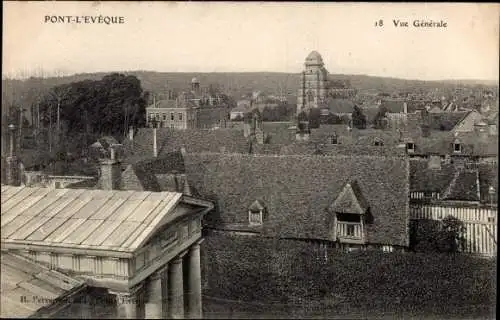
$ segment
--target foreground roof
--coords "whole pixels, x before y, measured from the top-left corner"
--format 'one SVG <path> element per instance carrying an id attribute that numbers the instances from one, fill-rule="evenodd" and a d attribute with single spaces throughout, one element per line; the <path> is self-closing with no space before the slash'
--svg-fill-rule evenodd
<path id="1" fill-rule="evenodd" d="M 329 221 L 331 215 L 328 210 L 348 182 L 356 181 L 356 190 L 363 207 L 368 206 L 375 221 L 366 228 L 369 243 L 408 245 L 407 227 L 409 220 L 408 209 L 409 203 L 408 196 L 409 186 L 408 161 L 402 157 L 362 156 L 343 156 L 257 155 L 225 154 L 205 153 L 203 154 L 186 154 L 185 159 L 185 166 L 191 185 L 195 186 L 201 195 L 216 202 L 217 213 L 207 217 L 207 222 L 211 227 L 241 230 L 248 227 L 248 210 L 255 200 L 265 203 L 267 215 L 259 232 L 269 236 L 316 239 L 329 239 Z"/>
<path id="2" fill-rule="evenodd" d="M 20 244 L 116 251 L 125 252 L 132 252 L 140 246 L 153 232 L 160 221 L 169 216 L 182 197 L 182 193 L 164 192 L 87 190 L 83 189 L 54 189 L 6 186 L 2 185 L 1 194 L 1 236 L 3 245 L 11 243 Z"/>
<path id="3" fill-rule="evenodd" d="M 86 287 L 82 281 L 72 278 L 60 272 L 49 269 L 25 258 L 6 251 L 1 251 L 1 295 L 0 314 L 1 318 L 24 318 L 29 317 L 42 308 L 51 304 L 52 300 L 76 290 Z M 26 301 L 21 301 L 21 297 L 25 297 Z"/>

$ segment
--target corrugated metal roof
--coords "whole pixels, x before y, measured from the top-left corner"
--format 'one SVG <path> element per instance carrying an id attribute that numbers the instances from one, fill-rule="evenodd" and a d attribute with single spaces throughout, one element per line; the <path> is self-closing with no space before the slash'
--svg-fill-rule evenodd
<path id="1" fill-rule="evenodd" d="M 110 250 L 131 252 L 146 239 L 160 221 L 167 216 L 181 199 L 182 193 L 164 192 L 123 191 L 57 189 L 22 187 L 15 187 L 2 185 L 1 224 L 1 237 L 3 243 L 19 243 L 43 245 L 53 245 L 66 247 Z"/>
<path id="2" fill-rule="evenodd" d="M 32 315 L 41 308 L 50 304 L 50 299 L 54 299 L 83 284 L 83 282 L 72 278 L 57 271 L 46 268 L 27 259 L 8 252 L 1 251 L 1 297 L 0 318 L 7 318 L 13 317 L 20 318 L 25 318 Z M 23 296 L 27 299 L 21 300 Z"/>

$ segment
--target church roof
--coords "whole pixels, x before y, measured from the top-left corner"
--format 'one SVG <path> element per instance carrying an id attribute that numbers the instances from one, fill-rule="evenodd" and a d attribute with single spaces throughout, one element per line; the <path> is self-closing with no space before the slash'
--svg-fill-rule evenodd
<path id="1" fill-rule="evenodd" d="M 321 55 L 316 51 L 312 51 L 307 57 L 306 60 L 306 64 L 317 65 L 323 64 L 323 60 Z"/>

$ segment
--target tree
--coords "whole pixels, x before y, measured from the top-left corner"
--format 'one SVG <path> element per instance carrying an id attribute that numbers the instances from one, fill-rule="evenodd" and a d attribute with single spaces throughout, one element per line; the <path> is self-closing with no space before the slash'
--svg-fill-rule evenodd
<path id="1" fill-rule="evenodd" d="M 383 105 L 381 105 L 378 110 L 378 111 L 373 120 L 374 127 L 377 129 L 386 129 L 388 125 L 387 116 L 387 112 L 388 112 L 387 108 Z"/>
<path id="2" fill-rule="evenodd" d="M 298 114 L 297 119 L 300 122 L 304 121 L 308 121 L 308 116 L 306 112 L 304 111 L 302 111 Z"/>
<path id="3" fill-rule="evenodd" d="M 363 113 L 361 109 L 358 105 L 356 105 L 354 106 L 354 110 L 352 113 L 352 125 L 358 129 L 365 129 L 366 127 L 366 117 Z"/>
<path id="4" fill-rule="evenodd" d="M 442 252 L 454 253 L 460 251 L 465 245 L 465 239 L 463 235 L 465 231 L 465 227 L 463 222 L 457 218 L 452 216 L 446 216 L 442 221 L 442 226 L 440 232 L 438 236 L 438 241 L 439 251 Z"/>
<path id="5" fill-rule="evenodd" d="M 329 124 L 333 125 L 338 124 L 342 124 L 342 118 L 333 113 L 329 112 L 329 113 L 326 117 L 322 117 L 321 119 L 321 123 L 324 124 Z"/>
<path id="6" fill-rule="evenodd" d="M 321 112 L 319 108 L 312 108 L 308 114 L 309 128 L 315 129 L 313 128 L 319 128 L 320 124 L 320 122 Z"/>
<path id="7" fill-rule="evenodd" d="M 121 136 L 127 133 L 129 126 L 139 127 L 144 125 L 146 104 L 148 97 L 148 93 L 143 91 L 139 80 L 134 76 L 126 76 L 122 74 L 115 73 L 105 76 L 99 81 L 85 80 L 54 87 L 49 95 L 44 97 L 40 104 L 41 121 L 45 124 L 55 124 L 57 119 L 57 111 L 54 105 L 54 96 L 58 98 L 60 106 L 60 118 L 67 123 L 69 131 L 65 134 L 71 136 L 81 132 L 88 134 L 110 135 Z"/>

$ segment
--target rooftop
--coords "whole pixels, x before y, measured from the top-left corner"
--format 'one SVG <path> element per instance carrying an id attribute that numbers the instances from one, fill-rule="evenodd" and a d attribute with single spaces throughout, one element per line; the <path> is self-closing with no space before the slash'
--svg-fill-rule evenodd
<path id="1" fill-rule="evenodd" d="M 116 191 L 76 189 L 59 189 L 1 186 L 1 231 L 2 245 L 11 244 L 19 244 L 115 251 L 116 252 L 131 252 L 138 248 L 152 233 L 161 221 L 175 219 L 171 215 L 175 207 L 181 200 L 183 194 L 170 192 Z"/>
<path id="2" fill-rule="evenodd" d="M 42 308 L 51 304 L 52 300 L 84 287 L 83 281 L 77 280 L 57 271 L 49 269 L 18 255 L 5 251 L 1 251 L 1 291 L 0 318 L 26 318 L 33 315 Z M 26 297 L 26 301 L 21 301 L 21 297 Z"/>

